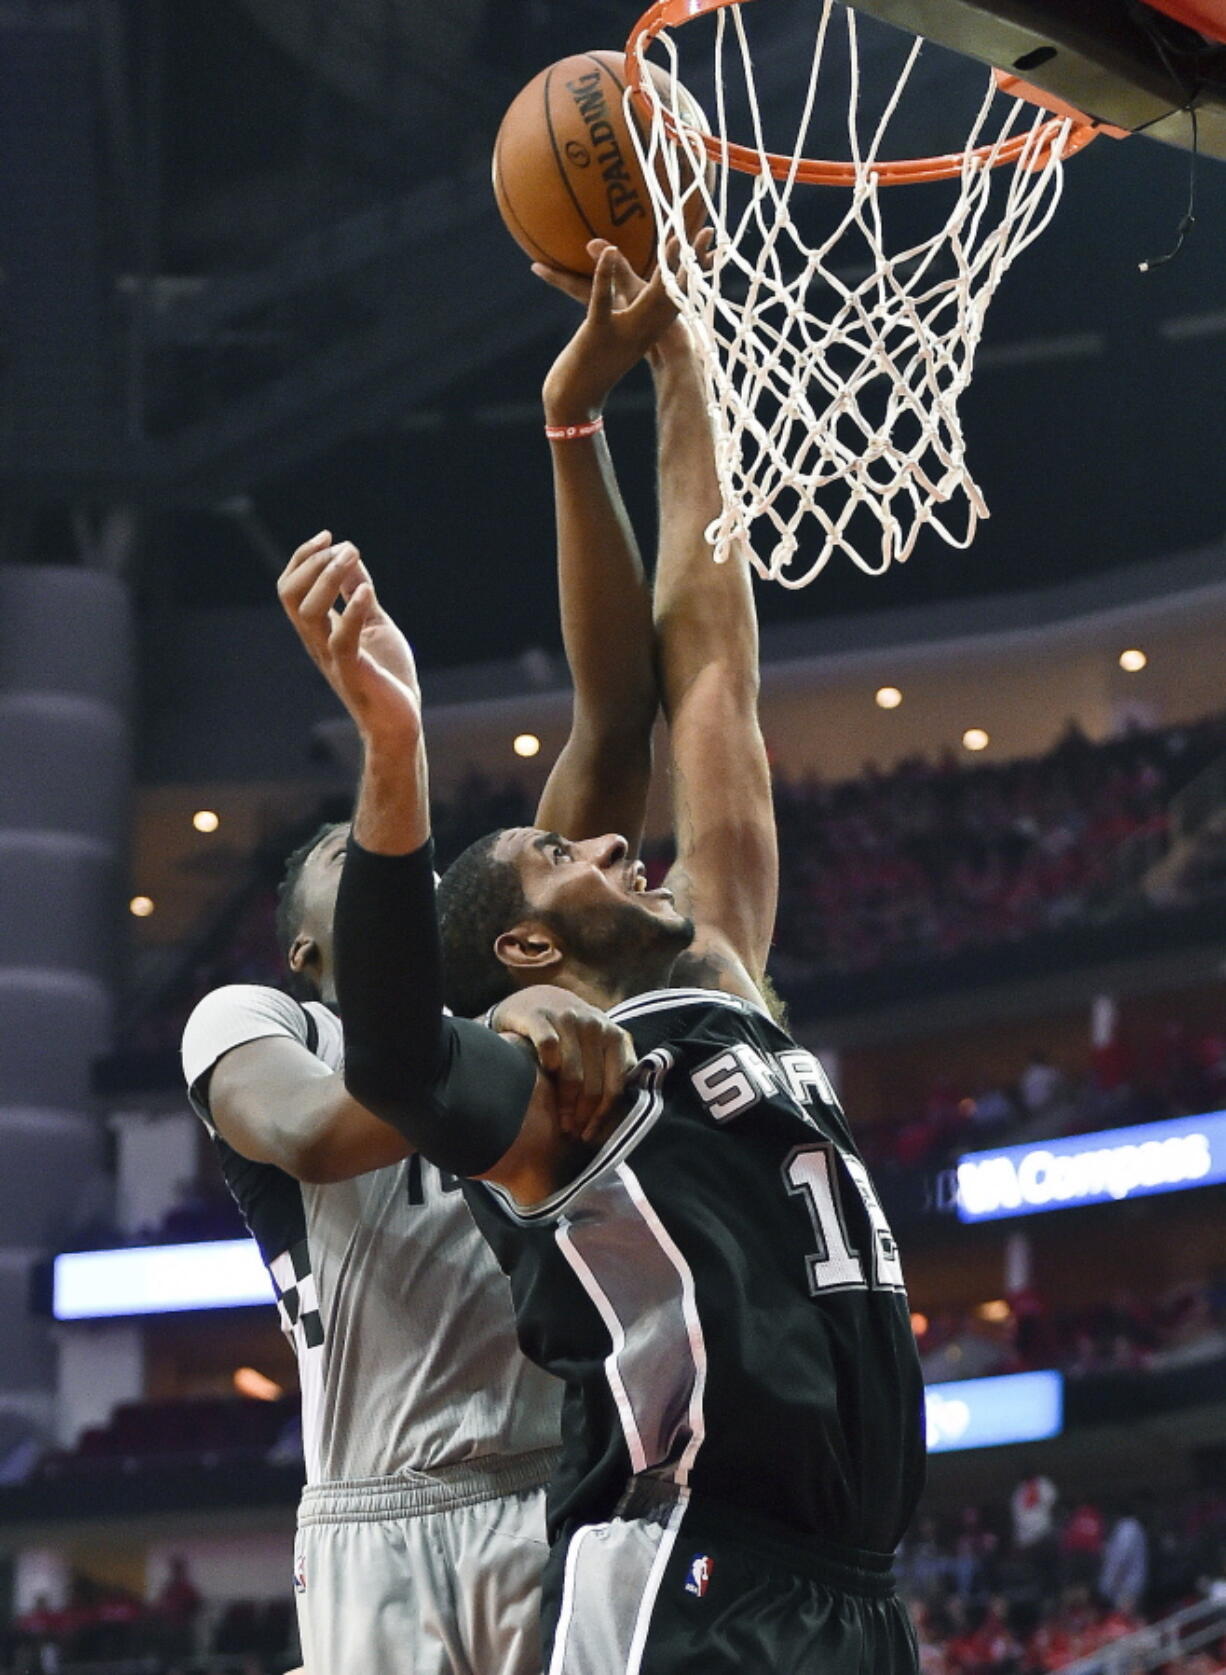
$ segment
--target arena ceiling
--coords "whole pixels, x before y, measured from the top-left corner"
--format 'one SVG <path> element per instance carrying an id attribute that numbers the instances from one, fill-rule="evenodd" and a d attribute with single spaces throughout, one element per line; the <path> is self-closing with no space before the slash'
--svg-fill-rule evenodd
<path id="1" fill-rule="evenodd" d="M 0 466 L 5 484 L 4 557 L 72 558 L 121 509 L 147 623 L 169 608 L 267 603 L 278 557 L 324 523 L 361 541 L 428 665 L 477 660 L 555 642 L 548 467 L 535 396 L 569 321 L 565 304 L 534 281 L 497 219 L 486 176 L 500 111 L 532 72 L 567 51 L 618 44 L 635 12 L 634 0 L 447 0 L 210 0 L 207 6 L 144 0 L 123 12 L 47 0 L 46 10 L 113 20 L 76 66 L 97 100 L 103 143 L 81 114 L 76 155 L 70 123 L 38 165 L 44 195 L 63 170 L 63 231 L 93 215 L 76 282 L 8 284 L 10 348 Z M 979 372 L 964 407 L 972 458 L 994 514 L 968 554 L 925 540 L 905 570 L 873 583 L 843 566 L 802 596 L 762 592 L 767 618 L 827 615 L 1099 574 L 1108 599 L 1112 566 L 1213 541 L 1226 523 L 1221 416 L 1226 388 L 1226 162 L 1200 162 L 1196 224 L 1179 258 L 1142 275 L 1137 264 L 1170 250 L 1188 197 L 1188 155 L 1139 140 L 1099 142 L 1071 165 L 1058 221 L 1007 277 L 989 318 Z M 906 140 L 917 149 L 946 149 L 945 114 L 971 100 L 981 72 L 937 49 L 927 55 Z M 647 394 L 632 384 L 611 407 L 610 431 L 633 511 L 649 530 L 654 496 Z M 813 9 L 805 0 L 772 0 L 761 73 L 773 99 L 794 92 Z M 6 54 L 9 104 L 38 128 L 37 55 Z M 897 32 L 870 22 L 865 31 L 870 75 L 898 62 Z M 33 165 L 6 148 L 5 179 L 32 200 Z M 70 326 L 55 365 L 39 355 L 57 307 Z M 838 149 L 840 118 L 820 118 L 816 142 Z"/>

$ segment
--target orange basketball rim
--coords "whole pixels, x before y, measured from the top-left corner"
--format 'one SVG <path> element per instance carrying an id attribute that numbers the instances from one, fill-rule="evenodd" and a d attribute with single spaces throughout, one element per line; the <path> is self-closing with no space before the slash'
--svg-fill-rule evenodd
<path id="1" fill-rule="evenodd" d="M 1047 141 L 1036 148 L 1032 134 L 1019 134 L 998 145 L 986 145 L 944 155 L 913 159 L 875 160 L 871 170 L 882 185 L 898 185 L 957 178 L 970 166 L 1000 167 L 1015 164 L 1025 155 L 1028 169 L 1042 169 L 1053 144 L 1067 122 L 1071 124 L 1064 136 L 1063 156 L 1070 157 L 1103 133 L 1116 138 L 1127 138 L 1128 130 L 1102 123 L 1015 76 L 997 70 L 997 81 L 1002 93 L 1025 100 L 1051 113 L 1052 121 Z M 704 133 L 694 133 L 710 158 L 745 173 L 760 174 L 765 167 L 774 178 L 827 186 L 854 187 L 860 177 L 855 163 L 805 158 L 765 152 Z M 650 121 L 653 101 L 642 85 L 642 55 L 661 32 L 737 4 L 743 0 L 656 0 L 635 24 L 626 45 L 628 86 L 638 108 Z M 1149 0 L 1175 18 L 1190 23 L 1194 14 L 1203 19 L 1192 27 L 1226 32 L 1226 7 L 1221 0 Z M 676 122 L 667 108 L 660 108 L 660 118 L 673 141 L 682 139 Z"/>

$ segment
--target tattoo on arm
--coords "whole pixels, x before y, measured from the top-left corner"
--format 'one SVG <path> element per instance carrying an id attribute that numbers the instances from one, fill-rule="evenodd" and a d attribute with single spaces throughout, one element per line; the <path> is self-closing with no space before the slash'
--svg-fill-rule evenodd
<path id="1" fill-rule="evenodd" d="M 731 960 L 709 949 L 701 952 L 684 952 L 673 967 L 672 986 L 679 988 L 706 988 L 736 993 L 743 992 L 735 979 L 739 970 Z M 766 973 L 753 973 L 752 977 L 767 1011 L 774 1021 L 784 1028 L 788 1027 L 787 1006 Z"/>

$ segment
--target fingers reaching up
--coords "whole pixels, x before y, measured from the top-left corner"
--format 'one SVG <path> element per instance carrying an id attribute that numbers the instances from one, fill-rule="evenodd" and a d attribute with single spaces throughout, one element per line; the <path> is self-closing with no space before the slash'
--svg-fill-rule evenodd
<path id="1" fill-rule="evenodd" d="M 342 598 L 342 577 L 356 556 L 356 549 L 347 543 L 332 546 L 330 532 L 324 531 L 297 549 L 278 581 L 278 597 L 313 661 L 323 670 L 330 635 L 340 618 L 336 606 Z"/>
<path id="2" fill-rule="evenodd" d="M 599 414 L 610 391 L 645 355 L 690 353 L 691 343 L 688 329 L 678 317 L 675 295 L 678 284 L 684 290 L 688 283 L 687 271 L 680 267 L 680 245 L 673 239 L 665 247 L 663 258 L 649 278 L 638 276 L 617 246 L 595 239 L 587 247 L 596 267 L 590 279 L 534 263 L 532 272 L 585 307 L 585 317 L 553 365 L 544 386 L 548 422 L 564 424 L 582 422 Z M 692 248 L 701 269 L 711 266 L 714 234 L 705 228 L 696 238 Z M 672 292 L 668 276 L 675 276 Z"/>
<path id="3" fill-rule="evenodd" d="M 583 275 L 537 262 L 530 264 L 533 274 L 587 309 L 607 254 L 612 251 L 612 270 L 604 265 L 604 274 L 612 276 L 617 303 L 622 307 L 628 306 L 659 276 L 662 265 L 676 275 L 684 289 L 686 273 L 680 262 L 680 243 L 675 237 L 666 242 L 663 264 L 656 263 L 646 277 L 638 275 L 618 247 L 603 239 L 590 240 L 586 248 L 595 265 L 593 275 Z M 693 250 L 699 268 L 705 272 L 712 266 L 714 233 L 710 227 L 701 230 L 694 239 Z"/>
<path id="4" fill-rule="evenodd" d="M 332 543 L 330 531 L 324 530 L 296 550 L 278 581 L 279 599 L 306 650 L 366 736 L 372 729 L 399 732 L 416 730 L 420 721 L 420 696 L 412 652 L 402 633 L 380 604 L 372 578 L 353 542 Z"/>

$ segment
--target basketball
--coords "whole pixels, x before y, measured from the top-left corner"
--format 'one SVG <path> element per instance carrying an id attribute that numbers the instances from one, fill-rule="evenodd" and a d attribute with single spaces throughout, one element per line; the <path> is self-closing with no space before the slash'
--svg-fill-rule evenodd
<path id="1" fill-rule="evenodd" d="M 499 128 L 493 155 L 493 185 L 500 213 L 511 235 L 533 260 L 578 274 L 591 274 L 594 266 L 585 248 L 588 241 L 601 237 L 619 246 L 638 275 L 648 272 L 656 251 L 656 227 L 651 201 L 627 125 L 624 54 L 612 51 L 596 51 L 566 57 L 540 72 L 514 99 Z M 686 121 L 705 130 L 705 119 L 695 100 L 685 94 Z M 703 205 L 695 198 L 690 236 L 702 225 Z M 653 66 L 652 73 L 661 84 L 668 81 L 665 71 Z"/>

